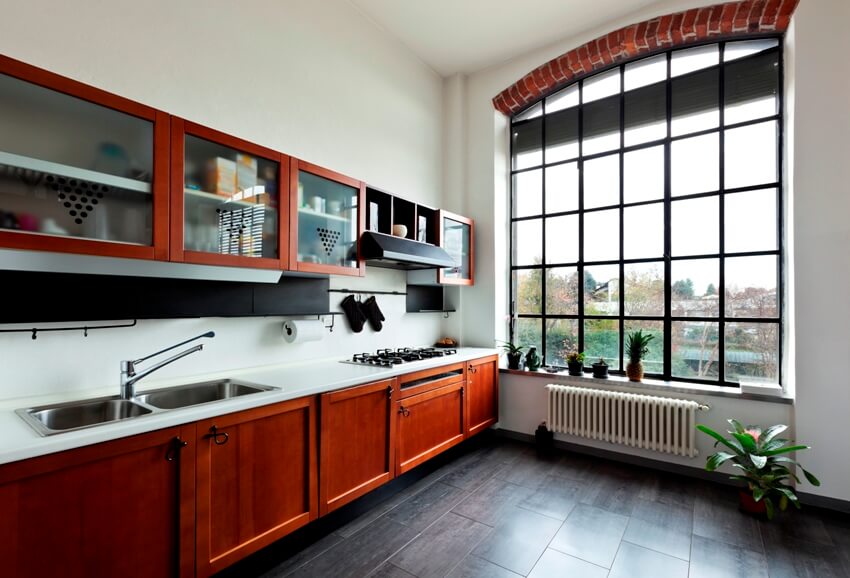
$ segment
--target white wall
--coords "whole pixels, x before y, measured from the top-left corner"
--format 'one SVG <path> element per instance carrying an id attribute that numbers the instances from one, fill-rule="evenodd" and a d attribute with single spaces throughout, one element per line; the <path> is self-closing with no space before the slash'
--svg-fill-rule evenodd
<path id="1" fill-rule="evenodd" d="M 795 17 L 795 30 L 789 35 L 788 72 L 797 76 L 788 101 L 791 121 L 787 134 L 794 137 L 789 152 L 792 162 L 788 169 L 794 217 L 788 228 L 795 235 L 787 253 L 796 260 L 789 269 L 797 286 L 787 313 L 795 332 L 788 341 L 791 352 L 796 345 L 796 383 L 792 363 L 789 386 L 796 386 L 797 406 L 689 396 L 708 401 L 714 408 L 704 421 L 719 428 L 727 416 L 760 423 L 787 423 L 796 427 L 798 438 L 815 448 L 799 456 L 805 465 L 820 475 L 825 484 L 820 488 L 805 487 L 805 491 L 850 501 L 850 463 L 842 457 L 850 450 L 850 436 L 841 429 L 850 414 L 850 388 L 841 362 L 850 350 L 850 306 L 840 298 L 824 298 L 826 290 L 837 296 L 850 285 L 850 261 L 846 258 L 850 239 L 850 190 L 850 147 L 847 143 L 850 127 L 847 105 L 850 100 L 846 60 L 850 42 L 841 28 L 850 16 L 850 5 L 844 0 L 802 1 Z M 476 219 L 478 276 L 476 286 L 464 294 L 463 318 L 466 341 L 471 345 L 488 346 L 506 334 L 508 261 L 507 246 L 509 188 L 507 119 L 493 109 L 491 98 L 537 66 L 585 42 L 625 25 L 659 15 L 708 4 L 705 0 L 689 1 L 665 1 L 561 42 L 467 77 L 463 124 L 466 128 L 465 212 Z M 545 415 L 544 380 L 503 375 L 501 427 L 530 434 Z M 689 465 L 700 467 L 703 460 L 693 460 Z M 653 459 L 665 459 L 663 454 L 653 454 Z M 493 317 L 493 325 L 481 321 Z"/>
<path id="2" fill-rule="evenodd" d="M 439 207 L 441 199 L 441 148 L 442 82 L 437 74 L 365 19 L 346 0 L 262 0 L 246 3 L 218 0 L 76 1 L 37 0 L 5 3 L 0 24 L 0 53 L 339 171 L 414 200 Z M 136 328 L 92 333 L 87 339 L 78 334 L 43 334 L 34 342 L 26 335 L 0 335 L 0 398 L 96 388 L 117 383 L 118 360 L 141 355 L 205 330 L 215 329 L 218 335 L 203 352 L 162 370 L 161 378 L 304 359 L 345 355 L 382 346 L 432 342 L 442 332 L 439 315 L 405 315 L 403 296 L 378 298 L 387 318 L 384 331 L 376 335 L 368 329 L 354 337 L 339 317 L 336 330 L 319 344 L 285 346 L 279 336 L 280 318 L 149 321 Z M 332 278 L 332 286 L 404 290 L 405 274 L 368 268 L 366 279 Z M 332 304 L 344 297 L 334 294 Z"/>

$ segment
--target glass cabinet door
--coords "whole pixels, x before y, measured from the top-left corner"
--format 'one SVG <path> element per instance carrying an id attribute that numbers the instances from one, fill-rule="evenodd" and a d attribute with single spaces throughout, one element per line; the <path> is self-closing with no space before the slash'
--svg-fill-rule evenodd
<path id="1" fill-rule="evenodd" d="M 154 180 L 155 166 L 154 141 L 157 121 L 167 130 L 165 115 L 143 106 L 37 69 L 32 69 L 41 82 L 48 81 L 62 85 L 62 92 L 0 72 L 0 232 L 40 233 L 18 237 L 20 243 L 4 234 L 0 245 L 153 258 L 156 239 L 154 224 Z M 107 107 L 70 94 L 75 92 L 108 101 Z M 109 241 L 98 249 L 77 240 Z M 14 62 L 15 71 L 26 73 L 32 67 Z M 167 243 L 167 223 L 161 225 Z M 6 60 L 0 60 L 0 65 L 13 66 Z M 123 105 L 134 114 L 120 111 Z M 162 191 L 167 196 L 164 180 Z"/>
<path id="2" fill-rule="evenodd" d="M 456 263 L 456 267 L 440 269 L 438 281 L 445 284 L 473 285 L 473 221 L 469 219 L 440 210 L 440 220 L 441 233 L 440 244 Z"/>
<path id="3" fill-rule="evenodd" d="M 279 266 L 281 254 L 280 201 L 282 155 L 185 121 L 176 121 L 175 126 L 184 128 L 182 135 L 182 234 L 183 260 L 213 264 L 239 264 L 237 257 L 246 259 L 242 263 L 275 267 Z"/>
<path id="4" fill-rule="evenodd" d="M 297 160 L 297 187 L 294 200 L 297 211 L 297 222 L 296 259 L 299 270 L 355 275 L 360 275 L 361 268 L 358 256 L 358 244 L 361 215 L 360 208 L 363 189 L 361 182 Z"/>

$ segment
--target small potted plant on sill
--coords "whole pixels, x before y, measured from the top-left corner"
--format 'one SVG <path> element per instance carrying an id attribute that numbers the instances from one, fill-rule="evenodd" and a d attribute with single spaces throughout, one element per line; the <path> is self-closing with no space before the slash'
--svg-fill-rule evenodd
<path id="1" fill-rule="evenodd" d="M 501 348 L 505 351 L 508 362 L 508 369 L 519 370 L 524 348 L 523 346 L 518 346 L 511 342 L 501 342 Z"/>
<path id="2" fill-rule="evenodd" d="M 601 356 L 597 362 L 592 364 L 593 376 L 594 378 L 607 379 L 608 377 L 608 365 L 605 361 Z"/>
<path id="3" fill-rule="evenodd" d="M 713 471 L 728 460 L 743 472 L 729 477 L 747 484 L 745 489 L 741 489 L 739 494 L 741 511 L 772 520 L 777 507 L 784 512 L 790 501 L 797 509 L 801 507 L 792 482 L 802 483 L 795 472 L 796 466 L 800 468 L 808 482 L 815 486 L 820 486 L 820 481 L 793 459 L 783 454 L 808 449 L 807 445 L 788 445 L 792 441 L 776 437 L 787 429 L 787 425 L 774 425 L 763 430 L 757 426 L 744 426 L 735 419 L 728 419 L 734 430 L 727 431 L 733 437 L 727 438 L 704 425 L 697 425 L 697 429 L 715 439 L 715 448 L 719 442 L 733 452 L 718 451 L 707 458 L 706 471 Z"/>
<path id="4" fill-rule="evenodd" d="M 574 350 L 569 352 L 567 356 L 568 373 L 572 376 L 583 376 L 583 364 L 585 357 L 585 353 Z"/>
<path id="5" fill-rule="evenodd" d="M 649 351 L 648 346 L 649 342 L 654 339 L 654 335 L 650 334 L 643 334 L 642 330 L 638 330 L 630 333 L 627 337 L 626 348 L 628 353 L 629 361 L 626 367 L 626 371 L 629 381 L 638 382 L 642 380 L 644 373 L 644 369 L 642 360 Z"/>

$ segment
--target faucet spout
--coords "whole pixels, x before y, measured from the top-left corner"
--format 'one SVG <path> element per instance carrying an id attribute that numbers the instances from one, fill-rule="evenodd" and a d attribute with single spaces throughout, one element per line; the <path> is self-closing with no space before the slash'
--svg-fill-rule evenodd
<path id="1" fill-rule="evenodd" d="M 203 349 L 203 344 L 199 344 L 178 353 L 139 373 L 136 372 L 136 365 L 146 360 L 156 356 L 197 339 L 207 337 L 212 338 L 215 334 L 211 331 L 167 348 L 148 356 L 135 360 L 125 360 L 121 362 L 120 399 L 132 399 L 135 395 L 135 384 L 140 380 L 163 367 L 172 363 L 180 359 Z"/>

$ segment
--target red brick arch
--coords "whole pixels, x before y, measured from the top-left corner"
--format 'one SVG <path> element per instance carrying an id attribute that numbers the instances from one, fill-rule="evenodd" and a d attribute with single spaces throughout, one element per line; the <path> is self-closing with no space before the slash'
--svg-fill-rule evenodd
<path id="1" fill-rule="evenodd" d="M 799 0 L 743 0 L 688 10 L 654 18 L 627 26 L 579 46 L 535 69 L 497 95 L 492 101 L 496 109 L 508 116 L 515 114 L 545 95 L 609 65 L 661 50 L 711 39 L 782 32 L 786 30 Z"/>

